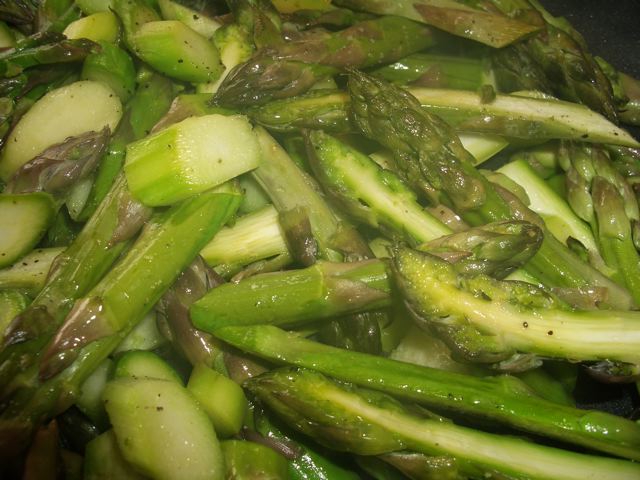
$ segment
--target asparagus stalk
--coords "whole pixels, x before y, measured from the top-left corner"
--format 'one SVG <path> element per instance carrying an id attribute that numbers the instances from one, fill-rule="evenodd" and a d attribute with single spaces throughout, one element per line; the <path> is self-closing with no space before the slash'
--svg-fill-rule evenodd
<path id="1" fill-rule="evenodd" d="M 396 87 L 355 71 L 351 76 L 349 86 L 351 94 L 354 119 L 365 135 L 380 142 L 394 152 L 399 175 L 417 189 L 450 205 L 470 224 L 475 225 L 517 217 L 525 219 L 544 227 L 538 216 L 514 199 L 504 197 L 473 165 L 473 159 L 464 149 L 452 129 L 439 118 L 422 110 L 417 99 Z M 543 243 L 537 253 L 525 267 L 528 272 L 547 285 L 571 287 L 600 286 L 608 289 L 608 304 L 619 309 L 629 309 L 633 301 L 628 292 L 589 265 L 584 263 L 544 229 Z"/>
<path id="2" fill-rule="evenodd" d="M 617 119 L 616 107 L 611 84 L 598 63 L 589 52 L 586 43 L 582 37 L 565 19 L 555 18 L 544 9 L 537 0 L 506 3 L 497 1 L 489 2 L 511 17 L 542 27 L 540 31 L 519 45 L 509 47 L 506 51 L 508 56 L 502 59 L 501 66 L 509 72 L 516 85 L 515 90 L 530 88 L 554 94 L 565 100 L 579 102 L 600 113 L 616 123 Z M 526 85 L 527 79 L 531 78 L 530 71 L 539 71 L 537 77 L 542 80 L 535 85 Z M 518 49 L 517 55 L 509 55 L 509 49 Z M 499 68 L 496 73 L 499 81 L 501 73 Z M 502 52 L 496 54 L 501 57 Z"/>
<path id="3" fill-rule="evenodd" d="M 158 305 L 159 314 L 166 322 L 172 343 L 176 345 L 192 365 L 203 364 L 223 371 L 220 343 L 216 338 L 209 334 L 196 329 L 189 318 L 189 307 L 210 289 L 216 287 L 222 282 L 206 265 L 199 256 L 180 276 L 173 286 L 164 293 Z"/>
<path id="4" fill-rule="evenodd" d="M 291 258 L 283 232 L 278 219 L 278 214 L 273 206 L 268 206 L 260 210 L 240 217 L 233 226 L 223 228 L 200 253 L 204 260 L 217 271 L 224 276 L 230 274 L 237 273 L 241 268 L 254 262 L 278 256 L 286 256 L 290 260 Z M 233 250 L 228 247 L 234 245 Z"/>
<path id="5" fill-rule="evenodd" d="M 365 241 L 355 229 L 336 215 L 325 202 L 312 178 L 302 171 L 287 154 L 285 150 L 262 128 L 256 129 L 262 154 L 262 163 L 251 173 L 268 195 L 282 218 L 294 213 L 297 218 L 302 217 L 303 222 L 308 224 L 308 235 L 301 243 L 294 239 L 295 243 L 305 244 L 301 250 L 307 253 L 306 264 L 312 263 L 316 256 L 322 259 L 349 261 L 374 257 Z M 369 333 L 378 332 L 378 319 L 374 318 L 375 314 L 363 314 L 356 321 L 349 318 L 334 320 L 340 324 L 349 322 L 352 330 L 360 330 L 364 339 Z M 289 252 L 295 256 L 295 249 L 288 245 Z M 285 238 L 291 244 L 291 238 Z M 286 228 L 283 233 L 287 236 Z M 357 325 L 361 327 L 353 329 Z"/>
<path id="6" fill-rule="evenodd" d="M 289 333 L 272 326 L 230 326 L 219 329 L 214 333 L 220 339 L 244 351 L 280 364 L 286 364 L 313 369 L 340 380 L 394 395 L 402 399 L 430 407 L 486 419 L 531 432 L 631 459 L 639 459 L 640 428 L 636 423 L 607 413 L 575 409 L 550 402 L 532 394 L 521 381 L 511 376 L 489 377 L 483 378 L 421 366 L 357 352 L 346 351 L 305 339 L 295 333 Z"/>
<path id="7" fill-rule="evenodd" d="M 437 88 L 447 88 L 465 90 L 476 90 L 487 84 L 491 84 L 485 58 L 468 55 L 455 55 L 431 53 L 427 52 L 412 54 L 396 62 L 376 69 L 371 72 L 375 76 L 395 84 Z"/>
<path id="8" fill-rule="evenodd" d="M 128 105 L 115 133 L 111 139 L 107 154 L 103 157 L 97 172 L 89 194 L 82 211 L 79 216 L 79 220 L 85 220 L 91 217 L 111 188 L 124 162 L 126 145 L 147 135 L 165 113 L 173 99 L 173 85 L 168 79 L 160 75 L 143 70 L 139 76 L 138 86 Z"/>
<path id="9" fill-rule="evenodd" d="M 462 474 L 473 477 L 498 474 L 531 479 L 584 479 L 586 474 L 595 479 L 632 478 L 640 473 L 640 467 L 632 462 L 570 452 L 534 444 L 523 440 L 486 433 L 455 425 L 437 418 L 424 417 L 413 413 L 389 396 L 375 392 L 339 384 L 314 371 L 291 368 L 269 372 L 247 382 L 248 388 L 296 430 L 312 436 L 331 448 L 365 455 L 382 454 L 406 448 L 427 455 L 449 455 L 454 457 Z M 583 471 L 588 463 L 589 472 Z"/>
<path id="10" fill-rule="evenodd" d="M 382 17 L 377 19 L 364 21 L 338 32 L 302 40 L 289 42 L 271 47 L 262 51 L 245 63 L 234 69 L 220 86 L 214 98 L 216 103 L 227 107 L 261 104 L 273 99 L 290 97 L 305 92 L 322 77 L 331 76 L 348 67 L 368 67 L 396 60 L 434 44 L 434 34 L 428 27 L 399 17 Z"/>
<path id="11" fill-rule="evenodd" d="M 509 138 L 542 141 L 555 138 L 638 147 L 638 143 L 633 137 L 598 114 L 581 105 L 552 99 L 499 94 L 490 102 L 486 102 L 478 92 L 459 90 L 416 87 L 407 90 L 416 98 L 427 112 L 440 116 L 458 131 L 497 134 Z M 350 100 L 344 92 L 332 90 L 327 91 L 319 90 L 297 97 L 272 101 L 264 105 L 251 108 L 247 112 L 254 120 L 268 128 L 280 131 L 291 131 L 297 128 L 320 128 L 341 134 L 352 130 L 348 114 Z"/>
<path id="12" fill-rule="evenodd" d="M 63 247 L 53 247 L 49 248 L 36 249 L 22 258 L 20 262 L 0 270 L 0 289 L 19 289 L 27 292 L 34 297 L 41 291 L 45 284 L 48 273 L 56 257 L 65 250 Z"/>
<path id="13" fill-rule="evenodd" d="M 480 346 L 484 338 L 505 348 L 552 357 L 579 360 L 608 360 L 639 364 L 640 356 L 637 346 L 640 341 L 640 316 L 638 312 L 620 311 L 578 311 L 569 309 L 539 288 L 526 284 L 495 280 L 483 274 L 467 279 L 461 278 L 449 264 L 433 256 L 404 248 L 395 250 L 393 265 L 394 274 L 409 306 L 420 323 L 426 325 L 441 325 L 449 331 L 459 325 L 463 328 L 469 325 L 479 329 L 483 339 L 473 341 Z"/>
<path id="14" fill-rule="evenodd" d="M 358 258 L 371 258 L 371 253 L 367 245 L 354 228 L 339 219 L 329 207 L 318 192 L 318 188 L 312 179 L 296 165 L 278 143 L 262 127 L 256 130 L 263 158 L 260 166 L 251 173 L 269 196 L 275 208 L 281 213 L 299 208 L 304 210 L 309 218 L 313 235 L 319 245 L 321 258 L 332 260 L 341 260 L 345 257 Z"/>
<path id="15" fill-rule="evenodd" d="M 509 18 L 498 11 L 484 11 L 471 5 L 465 1 L 455 1 L 445 2 L 429 0 L 386 2 L 382 0 L 369 1 L 361 0 L 338 0 L 337 4 L 346 7 L 382 15 L 398 15 L 431 25 L 450 33 L 477 41 L 496 48 L 501 48 L 535 32 L 539 27 Z"/>
<path id="16" fill-rule="evenodd" d="M 289 467 L 289 475 L 292 480 L 320 480 L 329 478 L 339 480 L 355 480 L 359 477 L 353 472 L 346 469 L 334 461 L 319 452 L 317 447 L 312 447 L 289 434 L 282 432 L 280 424 L 277 428 L 268 414 L 258 407 L 254 407 L 253 416 L 253 425 L 255 431 L 246 429 L 243 435 L 248 439 L 267 445 L 286 456 L 290 458 Z"/>
<path id="17" fill-rule="evenodd" d="M 197 328 L 212 333 L 218 328 L 225 325 L 270 323 L 277 325 L 300 325 L 313 320 L 331 318 L 390 306 L 390 287 L 384 263 L 376 259 L 342 264 L 338 263 L 320 262 L 306 269 L 256 275 L 235 284 L 224 284 L 208 293 L 193 305 L 190 310 L 192 321 Z"/>
<path id="18" fill-rule="evenodd" d="M 382 169 L 370 158 L 320 130 L 310 132 L 307 138 L 310 154 L 310 161 L 316 177 L 330 196 L 339 202 L 340 206 L 357 219 L 375 228 L 381 227 L 415 245 L 452 233 L 450 229 L 423 209 L 415 195 L 393 172 Z"/>
<path id="19" fill-rule="evenodd" d="M 89 292 L 77 302 L 47 347 L 39 367 L 40 379 L 16 393 L 0 417 L 0 444 L 3 455 L 8 455 L 24 447 L 33 428 L 49 417 L 71 405 L 81 383 L 118 345 L 122 339 L 153 306 L 163 293 L 194 258 L 197 253 L 234 212 L 241 198 L 232 188 L 204 193 L 189 199 L 152 218 L 125 257 Z"/>
<path id="20" fill-rule="evenodd" d="M 266 323 L 277 325 L 300 325 L 310 321 L 366 311 L 390 305 L 391 286 L 388 275 L 386 263 L 382 260 L 365 260 L 360 262 L 342 263 L 319 262 L 305 269 L 257 275 L 239 282 L 221 285 L 204 296 L 190 307 L 191 318 L 197 328 L 213 333 L 219 328 L 228 325 L 252 325 Z M 540 242 L 540 237 L 536 227 L 525 223 L 504 223 L 470 230 L 435 240 L 420 247 L 452 262 L 454 268 L 462 274 L 481 272 L 489 274 L 507 271 L 518 266 L 518 262 L 526 262 L 535 251 Z"/>
<path id="21" fill-rule="evenodd" d="M 524 158 L 518 158 L 501 167 L 497 171 L 504 174 L 523 188 L 529 201 L 528 207 L 542 217 L 548 230 L 560 241 L 568 245 L 572 241 L 577 241 L 588 251 L 588 260 L 596 268 L 606 275 L 610 275 L 611 271 L 602 258 L 595 238 L 589 226 L 579 217 L 574 213 L 568 203 L 541 178 L 537 174 Z"/>

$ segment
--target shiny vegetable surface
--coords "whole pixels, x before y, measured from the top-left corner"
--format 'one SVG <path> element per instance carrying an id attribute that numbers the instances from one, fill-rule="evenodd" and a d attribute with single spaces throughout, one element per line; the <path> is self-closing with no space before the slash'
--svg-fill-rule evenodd
<path id="1" fill-rule="evenodd" d="M 637 130 L 640 99 L 640 72 L 591 49 L 577 28 L 533 0 L 369 0 L 24 0 L 0 3 L 0 478 L 44 479 L 273 480 L 639 479 L 640 467 L 640 141 Z"/>

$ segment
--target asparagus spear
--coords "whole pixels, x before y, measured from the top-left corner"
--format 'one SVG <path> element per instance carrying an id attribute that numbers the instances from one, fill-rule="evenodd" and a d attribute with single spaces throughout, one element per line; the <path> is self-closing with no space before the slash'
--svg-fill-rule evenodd
<path id="1" fill-rule="evenodd" d="M 521 381 L 511 376 L 489 377 L 483 378 L 406 363 L 371 355 L 339 349 L 308 340 L 295 333 L 289 333 L 272 326 L 230 326 L 216 330 L 215 335 L 222 340 L 244 351 L 280 364 L 295 365 L 316 370 L 337 379 L 390 394 L 407 401 L 416 402 L 425 406 L 487 419 L 531 432 L 631 459 L 639 459 L 640 429 L 634 422 L 603 412 L 581 410 L 556 404 L 533 395 Z"/>
<path id="2" fill-rule="evenodd" d="M 468 222 L 473 225 L 514 218 L 523 218 L 544 227 L 539 217 L 513 198 L 505 198 L 473 165 L 473 160 L 450 127 L 439 118 L 422 110 L 417 99 L 396 87 L 354 71 L 349 82 L 354 120 L 365 135 L 378 141 L 392 150 L 395 154 L 398 173 L 415 188 L 450 205 Z M 608 288 L 608 304 L 619 309 L 628 309 L 632 304 L 633 300 L 627 291 L 578 258 L 544 229 L 543 243 L 537 253 L 525 267 L 527 271 L 547 285 L 554 286 L 580 287 L 588 285 Z"/>
<path id="3" fill-rule="evenodd" d="M 215 287 L 223 282 L 203 263 L 202 257 L 198 257 L 180 276 L 171 288 L 166 291 L 159 302 L 158 307 L 159 312 L 166 321 L 170 334 L 171 341 L 179 348 L 193 366 L 201 364 L 221 369 L 221 349 L 220 342 L 214 337 L 209 334 L 196 329 L 191 322 L 188 311 L 190 306 L 210 289 Z"/>
<path id="4" fill-rule="evenodd" d="M 68 189 L 76 182 L 83 179 L 93 171 L 104 152 L 110 136 L 109 127 L 105 127 L 99 132 L 92 131 L 74 137 L 70 137 L 61 143 L 53 145 L 20 167 L 13 175 L 5 188 L 5 193 L 22 193 L 40 191 L 59 194 L 63 190 Z"/>
<path id="5" fill-rule="evenodd" d="M 0 416 L 0 444 L 3 455 L 10 455 L 24 447 L 33 428 L 52 415 L 70 406 L 82 382 L 118 345 L 122 339 L 153 306 L 163 293 L 194 258 L 202 247 L 233 214 L 240 201 L 240 196 L 231 188 L 221 189 L 190 198 L 155 216 L 148 222 L 140 236 L 124 258 L 90 291 L 77 302 L 46 348 L 39 366 L 40 381 L 35 379 L 14 395 Z"/>
<path id="6" fill-rule="evenodd" d="M 517 0 L 513 2 L 501 2 L 492 0 L 485 9 L 492 11 L 497 8 L 510 17 L 541 27 L 541 30 L 521 43 L 496 52 L 496 75 L 498 83 L 510 91 L 526 89 L 537 90 L 553 94 L 565 100 L 581 102 L 615 122 L 617 121 L 616 103 L 610 82 L 598 63 L 589 52 L 586 43 L 582 37 L 565 19 L 553 17 L 537 0 Z"/>
<path id="7" fill-rule="evenodd" d="M 309 370 L 291 368 L 268 372 L 247 382 L 247 387 L 296 430 L 312 436 L 325 445 L 335 449 L 365 455 L 380 454 L 406 449 L 429 455 L 453 455 L 462 474 L 472 477 L 499 474 L 515 477 L 537 479 L 584 479 L 586 474 L 594 479 L 633 478 L 640 474 L 640 467 L 632 462 L 569 452 L 536 444 L 515 438 L 486 433 L 456 425 L 438 418 L 430 418 L 414 413 L 387 395 L 334 382 L 320 374 Z M 589 472 L 584 471 L 584 465 L 589 465 Z"/>
<path id="8" fill-rule="evenodd" d="M 299 325 L 309 321 L 371 310 L 389 305 L 391 289 L 385 262 L 381 260 L 366 260 L 352 263 L 319 262 L 305 269 L 257 275 L 234 284 L 221 285 L 204 296 L 191 307 L 191 318 L 197 328 L 213 333 L 219 328 L 226 325 L 271 323 L 277 325 Z M 540 240 L 536 227 L 523 223 L 488 226 L 449 236 L 426 244 L 421 247 L 452 262 L 457 272 L 468 273 L 482 271 L 488 274 L 507 271 L 518 266 L 518 262 L 525 262 L 536 250 Z"/>
<path id="9" fill-rule="evenodd" d="M 258 406 L 254 406 L 253 413 L 253 425 L 255 431 L 247 429 L 243 431 L 245 438 L 267 445 L 290 459 L 289 466 L 289 475 L 292 480 L 320 480 L 324 479 L 353 480 L 359 478 L 355 473 L 342 467 L 338 463 L 322 454 L 317 447 L 302 442 L 297 438 L 293 439 L 291 434 L 283 433 L 281 425 L 274 425 L 273 418 Z"/>
<path id="10" fill-rule="evenodd" d="M 378 19 L 365 21 L 338 32 L 297 41 L 289 42 L 264 49 L 248 61 L 234 69 L 220 86 L 214 98 L 215 102 L 223 106 L 246 106 L 265 103 L 272 99 L 285 98 L 305 92 L 322 77 L 334 75 L 346 67 L 367 67 L 395 60 L 423 49 L 433 44 L 435 35 L 428 27 L 397 17 L 382 17 Z"/>
<path id="11" fill-rule="evenodd" d="M 408 1 L 404 0 L 389 2 L 382 0 L 367 1 L 363 0 L 338 0 L 337 4 L 346 7 L 382 15 L 398 15 L 428 24 L 453 34 L 472 39 L 490 46 L 497 48 L 503 47 L 535 32 L 539 27 L 516 20 L 511 19 L 497 11 L 483 11 L 472 4 L 476 2 L 458 1 L 445 2 L 429 0 Z"/>
<path id="12" fill-rule="evenodd" d="M 638 147 L 638 142 L 627 132 L 617 127 L 600 115 L 581 105 L 545 98 L 498 94 L 488 103 L 481 95 L 472 91 L 415 87 L 408 90 L 420 103 L 427 112 L 440 116 L 458 131 L 497 134 L 508 138 L 541 141 L 555 138 Z M 297 97 L 272 101 L 264 105 L 251 108 L 247 112 L 254 120 L 268 128 L 280 131 L 291 131 L 297 128 L 319 128 L 338 133 L 350 132 L 353 128 L 348 118 L 349 98 L 344 92 L 332 90 L 327 91 L 319 90 Z"/>
<path id="13" fill-rule="evenodd" d="M 291 159 L 278 143 L 262 127 L 256 130 L 263 158 L 260 166 L 251 173 L 268 195 L 276 208 L 280 213 L 300 208 L 304 210 L 309 218 L 313 235 L 319 245 L 319 257 L 330 260 L 341 260 L 345 258 L 371 258 L 371 253 L 367 245 L 356 230 L 336 216 L 318 192 L 318 188 L 312 178 L 300 169 Z"/>
<path id="14" fill-rule="evenodd" d="M 438 88 L 446 88 L 466 90 L 476 90 L 484 85 L 491 84 L 485 58 L 468 55 L 460 55 L 425 53 L 415 53 L 393 63 L 373 70 L 370 74 L 396 84 Z"/>
<path id="15" fill-rule="evenodd" d="M 472 345 L 481 347 L 485 339 L 506 349 L 552 357 L 579 360 L 608 360 L 638 364 L 640 360 L 637 347 L 640 340 L 640 316 L 637 312 L 596 310 L 592 311 L 577 311 L 569 309 L 551 295 L 532 285 L 506 281 L 498 281 L 482 274 L 466 279 L 459 276 L 449 264 L 433 256 L 404 248 L 399 248 L 394 253 L 393 270 L 408 305 L 420 323 L 426 325 L 442 326 L 447 333 L 460 327 L 474 326 L 480 333 L 482 339 L 471 339 Z"/>

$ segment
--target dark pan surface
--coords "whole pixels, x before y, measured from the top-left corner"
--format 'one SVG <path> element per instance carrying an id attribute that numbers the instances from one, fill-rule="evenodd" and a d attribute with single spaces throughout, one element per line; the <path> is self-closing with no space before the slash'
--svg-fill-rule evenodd
<path id="1" fill-rule="evenodd" d="M 577 30 L 583 34 L 593 54 L 603 57 L 620 70 L 640 78 L 640 0 L 544 0 L 540 2 L 553 14 L 567 18 Z"/>

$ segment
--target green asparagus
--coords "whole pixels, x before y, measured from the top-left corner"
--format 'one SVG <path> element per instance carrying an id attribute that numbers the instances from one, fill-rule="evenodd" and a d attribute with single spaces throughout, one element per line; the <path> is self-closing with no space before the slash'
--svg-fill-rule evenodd
<path id="1" fill-rule="evenodd" d="M 586 43 L 567 21 L 553 17 L 535 0 L 424 0 L 392 2 L 349 0 L 0 0 L 0 368 L 0 478 L 23 478 L 248 478 L 426 480 L 497 478 L 638 478 L 640 431 L 633 419 L 639 370 L 640 234 L 640 142 L 615 122 L 637 123 L 638 81 L 590 53 Z M 611 407 L 599 397 L 625 394 Z"/>
<path id="2" fill-rule="evenodd" d="M 640 473 L 640 467 L 631 462 L 568 452 L 538 445 L 521 440 L 502 437 L 457 426 L 441 419 L 424 417 L 414 413 L 386 395 L 336 383 L 316 372 L 300 369 L 285 369 L 270 372 L 249 381 L 247 387 L 296 429 L 315 438 L 322 443 L 341 450 L 366 455 L 379 454 L 408 449 L 428 455 L 453 455 L 462 474 L 473 477 L 496 473 L 535 479 L 583 479 L 585 474 L 580 467 L 588 462 L 591 478 L 632 478 Z"/>
<path id="3" fill-rule="evenodd" d="M 474 168 L 472 159 L 450 127 L 439 118 L 422 110 L 416 98 L 398 88 L 355 71 L 350 78 L 350 90 L 355 121 L 366 136 L 375 139 L 395 152 L 397 172 L 415 188 L 443 203 L 450 205 L 470 224 L 475 225 L 518 217 L 541 225 L 539 218 L 515 199 L 507 199 Z M 545 233 L 543 242 L 538 252 L 525 267 L 532 275 L 548 285 L 578 287 L 588 285 L 608 288 L 609 305 L 622 309 L 629 308 L 633 301 L 627 291 L 596 270 L 585 264 L 552 236 Z"/>
<path id="4" fill-rule="evenodd" d="M 322 77 L 330 76 L 349 66 L 367 67 L 399 59 L 409 54 L 424 49 L 433 43 L 434 34 L 428 27 L 397 17 L 382 17 L 374 20 L 365 21 L 336 33 L 273 46 L 260 52 L 245 63 L 235 68 L 220 86 L 215 96 L 215 102 L 223 106 L 245 106 L 264 103 L 272 99 L 286 98 L 305 92 Z"/>
<path id="5" fill-rule="evenodd" d="M 450 412 L 458 411 L 481 418 L 486 418 L 529 431 L 633 459 L 638 459 L 637 445 L 640 440 L 639 426 L 634 422 L 600 412 L 575 409 L 544 400 L 532 394 L 522 382 L 510 376 L 482 378 L 420 366 L 356 352 L 349 352 L 305 339 L 296 333 L 289 333 L 272 326 L 230 326 L 216 330 L 216 336 L 232 345 L 272 361 L 316 370 L 334 378 L 396 396 L 403 399 Z"/>

